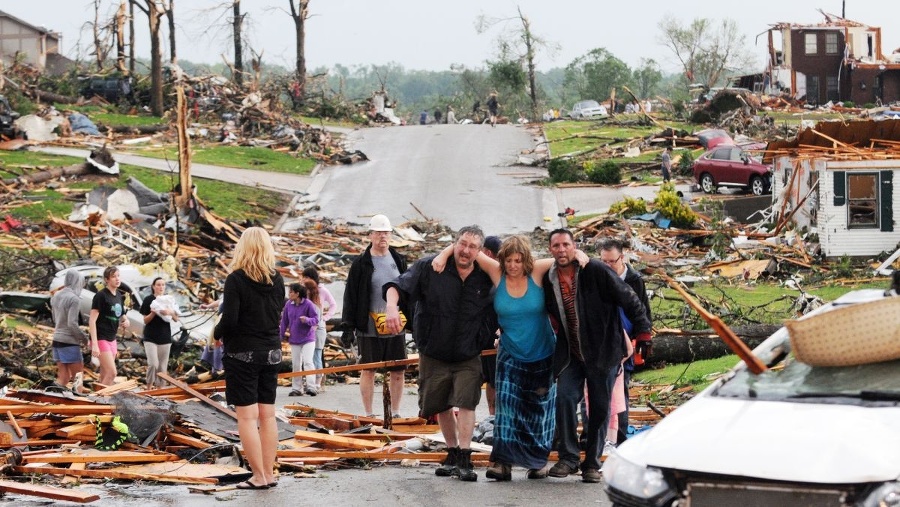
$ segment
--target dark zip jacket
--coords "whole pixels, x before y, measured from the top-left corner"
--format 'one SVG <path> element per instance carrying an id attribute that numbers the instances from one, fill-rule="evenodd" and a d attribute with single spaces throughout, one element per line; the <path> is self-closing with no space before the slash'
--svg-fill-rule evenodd
<path id="1" fill-rule="evenodd" d="M 241 270 L 237 270 L 227 276 L 224 286 L 223 301 L 220 309 L 222 316 L 214 331 L 215 338 L 223 340 L 224 352 L 229 353 L 252 351 L 267 351 L 280 349 L 279 324 L 285 300 L 285 291 L 283 279 L 276 271 L 272 276 L 272 284 L 257 282 L 251 279 Z"/>
<path id="2" fill-rule="evenodd" d="M 374 269 L 371 252 L 371 245 L 369 245 L 364 252 L 352 262 L 345 287 L 342 311 L 342 322 L 345 330 L 354 329 L 358 332 L 364 334 L 368 332 L 368 328 L 370 301 L 370 289 L 372 276 Z M 405 258 L 389 246 L 389 253 L 392 257 L 401 275 L 407 271 L 407 264 Z M 409 313 L 401 305 L 402 309 L 409 319 Z"/>
<path id="3" fill-rule="evenodd" d="M 401 302 L 414 309 L 413 337 L 420 353 L 432 358 L 447 362 L 460 362 L 478 356 L 484 348 L 493 343 L 495 328 L 490 324 L 496 321 L 493 308 L 492 282 L 488 274 L 481 269 L 476 262 L 473 271 L 462 281 L 452 256 L 448 259 L 446 267 L 442 273 L 436 273 L 431 266 L 434 255 L 418 261 L 405 273 L 396 280 L 384 285 L 384 291 L 393 286 L 399 291 Z"/>
<path id="4" fill-rule="evenodd" d="M 576 263 L 576 287 L 575 310 L 579 321 L 578 330 L 580 347 L 587 371 L 591 374 L 605 374 L 625 357 L 626 350 L 624 342 L 623 325 L 619 316 L 618 307 L 622 308 L 634 327 L 634 335 L 651 332 L 651 325 L 644 307 L 637 295 L 613 270 L 596 259 L 592 259 L 583 269 Z M 558 336 L 553 363 L 554 373 L 557 377 L 571 360 L 565 313 L 560 290 L 557 266 L 553 265 L 543 279 L 547 310 L 555 324 Z"/>

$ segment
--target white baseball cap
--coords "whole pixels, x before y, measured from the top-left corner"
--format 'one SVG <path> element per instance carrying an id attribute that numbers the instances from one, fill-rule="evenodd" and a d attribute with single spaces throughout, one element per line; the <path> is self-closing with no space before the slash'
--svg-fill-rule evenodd
<path id="1" fill-rule="evenodd" d="M 369 231 L 390 232 L 393 230 L 388 217 L 382 214 L 378 214 L 373 216 L 370 220 L 368 228 Z"/>

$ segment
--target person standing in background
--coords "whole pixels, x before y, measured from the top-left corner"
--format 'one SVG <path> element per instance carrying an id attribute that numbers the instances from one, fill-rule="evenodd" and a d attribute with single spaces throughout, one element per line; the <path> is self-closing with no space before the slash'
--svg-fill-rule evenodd
<path id="1" fill-rule="evenodd" d="M 661 162 L 663 181 L 665 182 L 669 182 L 671 178 L 672 159 L 671 161 L 672 147 L 667 145 L 662 155 L 662 164 Z"/>
<path id="2" fill-rule="evenodd" d="M 321 283 L 318 271 L 313 265 L 303 269 L 302 275 L 304 280 L 311 280 L 316 284 L 318 291 L 318 298 L 321 304 L 318 307 L 320 311 L 318 326 L 316 332 L 316 342 L 313 360 L 315 369 L 320 369 L 324 368 L 324 349 L 327 338 L 327 321 L 333 317 L 336 309 L 336 302 L 330 291 Z M 315 387 L 318 393 L 323 393 L 324 374 L 316 374 L 316 382 Z"/>
<path id="3" fill-rule="evenodd" d="M 363 253 L 352 262 L 349 272 L 343 300 L 342 319 L 345 332 L 355 333 L 358 343 L 361 363 L 369 363 L 407 359 L 405 336 L 402 327 L 394 333 L 379 334 L 373 316 L 386 312 L 382 289 L 383 285 L 395 279 L 407 270 L 406 259 L 390 246 L 390 239 L 393 229 L 387 216 L 379 214 L 372 217 L 368 227 L 370 244 Z M 392 417 L 399 417 L 399 412 L 405 373 L 405 365 L 389 369 L 388 393 L 391 399 Z M 373 407 L 375 370 L 367 369 L 360 372 L 360 390 L 364 412 L 368 416 L 374 416 Z"/>
<path id="4" fill-rule="evenodd" d="M 644 281 L 640 274 L 627 262 L 626 255 L 627 245 L 624 241 L 614 238 L 608 238 L 601 242 L 599 248 L 600 260 L 611 268 L 631 288 L 641 301 L 647 318 L 652 323 L 652 313 Z M 624 363 L 623 385 L 625 405 L 624 410 L 618 414 L 618 431 L 616 435 L 609 435 L 608 439 L 620 445 L 627 437 L 629 415 L 628 410 L 628 390 L 632 373 L 636 364 L 641 365 L 649 356 L 651 348 L 651 341 L 647 339 L 649 335 L 643 335 L 645 340 L 640 343 L 632 339 L 632 347 L 634 351 Z M 631 337 L 632 333 L 630 322 L 626 322 L 627 318 L 620 308 L 620 318 L 622 318 L 626 333 Z"/>
<path id="5" fill-rule="evenodd" d="M 50 302 L 54 325 L 54 330 L 52 340 L 52 354 L 57 366 L 57 385 L 64 387 L 71 381 L 76 382 L 72 389 L 76 394 L 80 394 L 84 391 L 78 380 L 83 374 L 83 366 L 82 346 L 89 342 L 89 336 L 78 326 L 80 299 L 84 284 L 84 276 L 75 269 L 69 269 L 66 273 L 63 287 L 52 296 Z"/>
<path id="6" fill-rule="evenodd" d="M 165 294 L 166 284 L 164 278 L 158 277 L 151 282 L 152 294 L 142 301 L 140 312 L 143 316 L 144 327 L 143 340 L 147 361 L 146 388 L 150 390 L 164 385 L 164 381 L 157 377 L 157 372 L 166 373 L 172 341 L 171 328 L 170 322 L 165 319 L 166 316 L 173 321 L 178 322 L 178 312 L 174 308 L 158 309 L 153 309 L 153 302 Z"/>
<path id="7" fill-rule="evenodd" d="M 124 295 L 117 290 L 121 284 L 119 271 L 118 267 L 107 267 L 103 272 L 105 287 L 96 293 L 92 301 L 89 323 L 92 356 L 98 358 L 100 362 L 100 369 L 99 382 L 105 386 L 113 385 L 117 373 L 115 360 L 117 356 L 117 336 L 120 330 L 128 329 L 129 322 L 125 315 L 126 310 Z"/>
<path id="8" fill-rule="evenodd" d="M 499 107 L 499 103 L 497 97 L 497 92 L 495 91 L 490 93 L 490 95 L 486 103 L 489 111 L 490 117 L 490 123 L 493 128 L 497 121 Z"/>
<path id="9" fill-rule="evenodd" d="M 314 369 L 313 357 L 315 346 L 315 334 L 318 322 L 318 309 L 308 295 L 308 287 L 304 284 L 294 283 L 290 285 L 288 299 L 284 306 L 279 327 L 279 336 L 288 342 L 291 348 L 292 368 L 293 373 Z M 295 376 L 291 378 L 292 388 L 288 396 L 299 396 L 304 394 L 303 377 Z M 317 391 L 315 387 L 315 375 L 307 375 L 305 393 L 312 396 L 317 396 Z M 310 281 L 311 286 L 315 287 L 315 283 Z"/>
<path id="10" fill-rule="evenodd" d="M 447 124 L 456 124 L 457 122 L 455 115 L 455 113 L 451 105 L 448 105 L 447 108 L 446 118 Z"/>

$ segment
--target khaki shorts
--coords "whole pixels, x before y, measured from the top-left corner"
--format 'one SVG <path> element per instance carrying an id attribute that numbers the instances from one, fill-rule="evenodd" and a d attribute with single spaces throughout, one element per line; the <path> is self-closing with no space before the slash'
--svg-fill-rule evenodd
<path id="1" fill-rule="evenodd" d="M 482 370 L 480 356 L 458 362 L 445 362 L 419 354 L 419 406 L 422 417 L 429 417 L 455 407 L 474 410 L 480 402 L 482 381 Z"/>

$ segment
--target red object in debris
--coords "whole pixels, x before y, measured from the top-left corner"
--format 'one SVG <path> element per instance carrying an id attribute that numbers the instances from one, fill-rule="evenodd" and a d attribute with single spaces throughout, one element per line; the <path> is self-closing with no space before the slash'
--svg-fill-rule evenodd
<path id="1" fill-rule="evenodd" d="M 0 222 L 0 230 L 3 230 L 5 232 L 10 232 L 11 230 L 20 228 L 23 224 L 19 221 L 15 219 L 10 215 L 6 215 L 4 222 Z"/>

